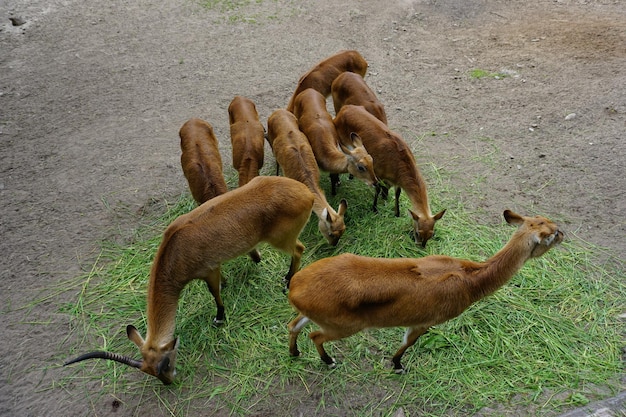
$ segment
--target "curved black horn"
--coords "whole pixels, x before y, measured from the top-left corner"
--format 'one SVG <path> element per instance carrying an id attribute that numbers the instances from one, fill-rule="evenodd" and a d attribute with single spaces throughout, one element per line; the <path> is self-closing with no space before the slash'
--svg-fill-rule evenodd
<path id="1" fill-rule="evenodd" d="M 89 359 L 95 359 L 93 358 L 112 360 L 136 368 L 141 368 L 142 364 L 142 361 L 135 360 L 131 358 L 117 354 L 103 351 L 95 351 L 93 352 L 87 353 L 77 357 L 64 363 L 64 367 L 65 366 L 78 362 Z"/>

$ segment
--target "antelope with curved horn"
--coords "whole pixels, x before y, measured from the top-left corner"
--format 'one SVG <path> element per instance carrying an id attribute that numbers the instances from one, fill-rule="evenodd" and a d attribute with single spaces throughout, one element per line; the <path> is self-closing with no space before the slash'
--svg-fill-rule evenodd
<path id="1" fill-rule="evenodd" d="M 309 88 L 297 95 L 294 105 L 294 114 L 297 118 L 300 130 L 307 136 L 319 168 L 324 171 L 330 173 L 331 183 L 331 194 L 336 195 L 336 188 L 339 184 L 339 173 L 349 173 L 353 176 L 363 181 L 370 186 L 376 186 L 378 181 L 374 172 L 373 161 L 361 142 L 357 140 L 345 144 L 340 141 L 332 118 L 326 108 L 326 98 L 315 89 Z"/>
<path id="2" fill-rule="evenodd" d="M 336 212 L 327 201 L 324 192 L 319 185 L 320 174 L 313 152 L 307 138 L 299 129 L 296 117 L 289 111 L 282 109 L 278 109 L 271 114 L 268 120 L 268 139 L 276 159 L 278 166 L 282 167 L 285 176 L 295 179 L 306 185 L 315 197 L 313 211 L 318 217 L 318 228 L 329 244 L 336 246 L 345 229 L 344 216 L 347 206 L 346 200 L 342 199 Z"/>
<path id="3" fill-rule="evenodd" d="M 266 242 L 278 249 L 291 255 L 291 264 L 285 279 L 287 283 L 299 268 L 304 246 L 297 238 L 310 217 L 314 199 L 313 195 L 304 184 L 288 178 L 259 176 L 243 186 L 214 198 L 191 211 L 178 217 L 167 227 L 151 268 L 147 296 L 147 332 L 145 340 L 133 325 L 127 326 L 127 334 L 140 350 L 143 359 L 136 360 L 108 352 L 91 352 L 69 361 L 65 365 L 87 359 L 96 358 L 110 359 L 139 369 L 143 372 L 156 377 L 166 384 L 170 384 L 174 379 L 178 338 L 174 338 L 176 309 L 181 291 L 191 280 L 200 279 L 205 281 L 216 302 L 217 314 L 213 323 L 220 324 L 225 320 L 224 305 L 220 296 L 221 263 L 248 252 L 261 242 Z"/>
<path id="4" fill-rule="evenodd" d="M 362 106 L 344 105 L 334 120 L 341 141 L 352 140 L 359 137 L 373 159 L 375 172 L 379 180 L 383 180 L 395 186 L 395 216 L 400 217 L 399 198 L 401 190 L 405 191 L 411 203 L 412 208 L 409 212 L 413 220 L 413 225 L 415 241 L 425 247 L 428 240 L 433 236 L 435 222 L 444 215 L 445 209 L 434 215 L 431 212 L 425 182 L 417 165 L 413 154 L 408 146 L 401 136 L 391 130 L 381 121 L 371 114 Z M 372 209 L 377 212 L 377 201 L 381 188 L 380 183 L 376 190 Z"/>
<path id="5" fill-rule="evenodd" d="M 388 124 L 384 105 L 378 99 L 372 90 L 367 84 L 364 79 L 356 74 L 349 72 L 344 72 L 337 77 L 333 82 L 331 86 L 331 92 L 334 104 L 335 114 L 338 114 L 342 106 L 351 104 L 362 106 L 370 113 L 385 124 Z"/>
<path id="6" fill-rule="evenodd" d="M 353 72 L 363 77 L 367 71 L 368 63 L 358 51 L 354 50 L 343 50 L 323 60 L 317 64 L 307 72 L 299 79 L 297 87 L 292 96 L 287 106 L 288 111 L 293 112 L 295 99 L 301 92 L 308 88 L 313 88 L 327 98 L 331 91 L 331 86 L 336 77 L 343 72 Z"/>
<path id="7" fill-rule="evenodd" d="M 403 343 L 392 358 L 395 373 L 405 373 L 401 360 L 405 351 L 410 347 L 431 327 L 457 317 L 472 304 L 491 294 L 509 281 L 522 267 L 528 259 L 541 256 L 563 240 L 563 234 L 555 223 L 544 217 L 524 217 L 506 209 L 503 216 L 509 224 L 517 225 L 518 229 L 507 244 L 491 258 L 481 263 L 439 255 L 433 255 L 415 259 L 400 258 L 394 259 L 370 258 L 348 254 L 322 259 L 301 270 L 292 277 L 288 300 L 299 314 L 288 326 L 290 334 L 289 352 L 293 356 L 298 356 L 297 338 L 303 327 L 311 320 L 321 328 L 309 334 L 323 362 L 331 367 L 335 366 L 335 360 L 327 354 L 323 346 L 325 342 L 342 339 L 367 328 L 407 327 Z"/>

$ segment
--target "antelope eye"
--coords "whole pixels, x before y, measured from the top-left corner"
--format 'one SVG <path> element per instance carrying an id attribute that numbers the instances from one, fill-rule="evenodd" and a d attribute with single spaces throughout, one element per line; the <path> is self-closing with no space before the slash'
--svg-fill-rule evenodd
<path id="1" fill-rule="evenodd" d="M 358 165 L 357 167 L 360 173 L 361 172 L 365 172 L 366 170 L 364 166 L 362 165 Z"/>

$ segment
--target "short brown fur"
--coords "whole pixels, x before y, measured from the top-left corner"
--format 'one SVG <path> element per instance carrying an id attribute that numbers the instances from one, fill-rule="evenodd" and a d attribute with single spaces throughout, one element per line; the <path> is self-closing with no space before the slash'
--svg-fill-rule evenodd
<path id="1" fill-rule="evenodd" d="M 306 186 L 289 178 L 258 176 L 242 187 L 216 197 L 174 220 L 165 231 L 150 272 L 147 299 L 147 333 L 145 341 L 134 326 L 128 325 L 127 335 L 140 349 L 143 359 L 139 361 L 104 352 L 108 357 L 83 355 L 86 359 L 96 357 L 115 360 L 138 368 L 142 371 L 158 378 L 165 384 L 171 383 L 175 375 L 175 363 L 178 340 L 174 338 L 176 312 L 180 293 L 189 282 L 195 279 L 204 280 L 215 300 L 217 307 L 215 322 L 219 324 L 225 319 L 223 303 L 220 294 L 220 268 L 222 263 L 248 252 L 261 242 L 266 242 L 278 249 L 291 255 L 291 265 L 285 278 L 287 282 L 299 268 L 304 246 L 297 238 L 310 217 L 314 198 Z"/>
<path id="2" fill-rule="evenodd" d="M 278 165 L 282 168 L 284 175 L 301 182 L 306 185 L 315 197 L 313 209 L 319 220 L 318 225 L 319 230 L 331 245 L 335 246 L 345 231 L 344 214 L 347 208 L 347 202 L 342 200 L 337 211 L 332 208 L 327 201 L 324 192 L 319 186 L 320 174 L 313 152 L 306 136 L 299 129 L 296 117 L 289 111 L 282 109 L 278 109 L 271 114 L 268 120 L 268 140 L 271 146 Z"/>
<path id="3" fill-rule="evenodd" d="M 222 162 L 216 138 L 211 125 L 204 120 L 193 118 L 185 122 L 179 131 L 181 150 L 181 163 L 184 174 L 188 182 L 191 193 L 195 201 L 199 204 L 203 203 L 216 196 L 224 193 L 228 190 L 223 174 Z"/>
<path id="4" fill-rule="evenodd" d="M 245 97 L 235 95 L 228 108 L 232 149 L 233 166 L 238 172 L 238 185 L 241 186 L 247 183 L 253 178 L 259 175 L 259 170 L 262 168 L 264 160 L 264 142 L 265 130 L 259 119 L 259 116 L 253 101 Z"/>
<path id="5" fill-rule="evenodd" d="M 361 140 L 368 152 L 373 158 L 375 172 L 379 180 L 383 180 L 395 186 L 395 215 L 399 217 L 399 198 L 401 190 L 405 191 L 411 202 L 412 207 L 409 211 L 413 221 L 416 242 L 425 247 L 428 240 L 433 236 L 435 222 L 443 216 L 445 209 L 433 216 L 430 210 L 426 184 L 417 165 L 412 152 L 401 136 L 391 130 L 382 122 L 365 110 L 363 106 L 344 105 L 334 120 L 341 141 L 349 140 L 356 134 Z M 377 210 L 377 200 L 381 187 L 379 186 L 376 192 L 372 209 Z"/>
<path id="6" fill-rule="evenodd" d="M 295 274 L 291 281 L 289 300 L 299 314 L 289 325 L 290 337 L 290 354 L 298 357 L 297 338 L 304 325 L 310 320 L 319 326 L 321 330 L 312 332 L 309 336 L 315 344 L 322 360 L 332 367 L 335 362 L 324 350 L 323 343 L 344 338 L 367 328 L 408 327 L 404 342 L 393 358 L 394 369 L 398 373 L 404 372 L 401 362 L 402 355 L 430 327 L 458 316 L 472 304 L 497 290 L 511 279 L 522 267 L 528 259 L 540 256 L 563 240 L 563 234 L 555 223 L 544 217 L 524 217 L 506 209 L 504 216 L 507 222 L 519 226 L 508 243 L 496 254 L 484 262 L 477 262 L 438 255 L 414 259 L 379 259 L 346 254 L 317 261 Z"/>
<path id="7" fill-rule="evenodd" d="M 344 50 L 321 61 L 312 68 L 299 79 L 297 87 L 288 104 L 287 109 L 293 112 L 294 103 L 297 95 L 308 88 L 313 88 L 319 92 L 325 97 L 328 97 L 331 91 L 331 86 L 336 77 L 343 72 L 347 71 L 356 73 L 363 77 L 366 73 L 368 65 L 367 62 L 359 52 L 354 50 Z"/>
<path id="8" fill-rule="evenodd" d="M 333 82 L 331 88 L 331 92 L 334 104 L 335 114 L 338 114 L 341 108 L 345 105 L 356 105 L 363 106 L 366 110 L 384 123 L 388 124 L 384 105 L 378 99 L 375 94 L 362 77 L 350 72 L 344 72 L 337 77 Z"/>
<path id="9" fill-rule="evenodd" d="M 336 195 L 336 188 L 339 183 L 339 174 L 348 173 L 361 180 L 370 186 L 376 186 L 378 181 L 374 172 L 373 161 L 360 141 L 352 141 L 345 144 L 340 141 L 332 117 L 326 109 L 326 98 L 315 89 L 309 88 L 299 94 L 296 98 L 294 106 L 294 114 L 297 118 L 300 130 L 306 135 L 313 151 L 318 165 L 321 170 L 330 173 L 331 179 L 332 195 Z"/>

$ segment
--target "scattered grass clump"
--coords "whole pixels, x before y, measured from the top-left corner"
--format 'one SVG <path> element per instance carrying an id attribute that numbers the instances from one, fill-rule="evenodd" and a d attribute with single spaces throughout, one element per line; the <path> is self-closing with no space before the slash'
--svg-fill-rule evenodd
<path id="1" fill-rule="evenodd" d="M 193 282 L 184 289 L 178 307 L 176 335 L 180 337 L 176 384 L 165 387 L 157 379 L 117 363 L 100 361 L 84 362 L 66 370 L 58 385 L 65 389 L 97 384 L 102 395 L 118 399 L 131 398 L 138 409 L 157 407 L 169 415 L 221 412 L 245 416 L 261 409 L 293 409 L 304 400 L 321 414 L 349 406 L 350 415 L 389 415 L 400 406 L 410 415 L 425 414 L 470 413 L 488 405 L 514 400 L 554 411 L 574 401 L 587 401 L 590 386 L 611 382 L 621 372 L 620 352 L 624 327 L 618 316 L 624 312 L 625 282 L 608 266 L 593 262 L 595 248 L 568 234 L 564 243 L 539 259 L 529 261 L 513 280 L 493 295 L 475 304 L 459 317 L 432 329 L 403 357 L 409 373 L 401 377 L 392 373 L 390 359 L 402 342 L 403 328 L 371 330 L 328 345 L 329 353 L 340 361 L 336 369 L 330 371 L 321 361 L 310 339 L 300 337 L 300 358 L 289 358 L 287 323 L 295 316 L 283 292 L 282 278 L 289 267 L 289 257 L 265 245 L 260 247 L 263 260 L 256 266 L 246 255 L 223 264 L 224 285 L 223 292 L 227 321 L 220 329 L 211 325 L 216 305 L 203 282 Z M 321 258 L 347 252 L 379 257 L 418 257 L 438 253 L 481 261 L 497 252 L 515 231 L 503 222 L 489 225 L 463 207 L 458 193 L 443 185 L 447 182 L 433 170 L 424 174 L 434 182 L 430 185 L 433 207 L 448 209 L 425 250 L 414 243 L 404 193 L 401 202 L 401 218 L 393 216 L 393 196 L 379 204 L 379 214 L 371 212 L 373 191 L 360 182 L 344 177 L 337 196 L 328 200 L 335 208 L 341 198 L 347 198 L 346 232 L 336 247 L 330 247 L 319 233 L 314 214 L 300 237 L 306 246 L 303 267 Z M 166 224 L 195 206 L 186 194 L 171 204 L 163 215 L 139 231 L 134 241 L 125 245 L 103 244 L 101 256 L 90 272 L 81 278 L 75 301 L 61 309 L 70 316 L 73 339 L 80 341 L 60 361 L 88 350 L 107 350 L 139 358 L 138 350 L 125 336 L 125 326 L 131 323 L 145 334 L 146 287 L 150 267 Z M 323 175 L 322 187 L 330 189 L 328 178 Z M 79 388 L 76 395 L 87 396 Z"/>
<path id="2" fill-rule="evenodd" d="M 497 79 L 501 79 L 505 78 L 509 76 L 509 74 L 503 71 L 497 72 L 493 72 L 482 69 L 474 69 L 470 71 L 470 77 L 475 79 L 490 78 Z"/>

